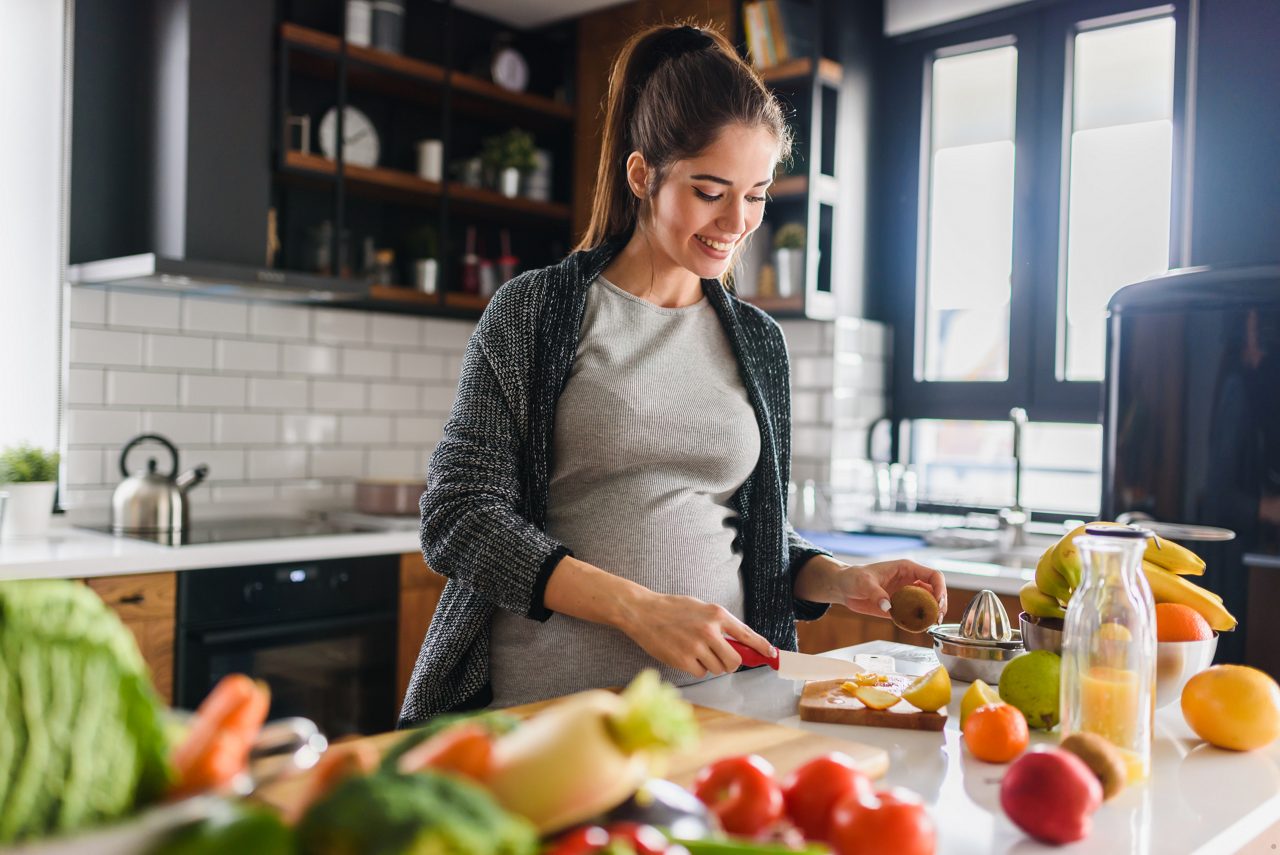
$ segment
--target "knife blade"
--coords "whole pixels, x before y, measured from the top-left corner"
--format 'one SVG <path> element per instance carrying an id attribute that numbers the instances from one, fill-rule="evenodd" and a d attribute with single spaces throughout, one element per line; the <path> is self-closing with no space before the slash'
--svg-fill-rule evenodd
<path id="1" fill-rule="evenodd" d="M 856 663 L 836 658 L 781 650 L 777 650 L 775 656 L 771 658 L 763 656 L 753 649 L 733 639 L 725 639 L 740 655 L 745 666 L 766 665 L 775 671 L 780 678 L 800 681 L 841 679 L 866 671 L 864 667 Z"/>

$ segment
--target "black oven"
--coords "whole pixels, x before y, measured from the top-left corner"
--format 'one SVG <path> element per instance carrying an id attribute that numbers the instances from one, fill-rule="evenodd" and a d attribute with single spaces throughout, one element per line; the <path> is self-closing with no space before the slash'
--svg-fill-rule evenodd
<path id="1" fill-rule="evenodd" d="M 399 583 L 399 556 L 378 556 L 185 571 L 178 574 L 175 694 L 177 705 L 192 710 L 224 675 L 239 672 L 267 681 L 272 693 L 270 718 L 301 715 L 313 720 L 330 738 L 352 733 L 375 733 L 393 729 L 397 719 L 395 677 Z"/>

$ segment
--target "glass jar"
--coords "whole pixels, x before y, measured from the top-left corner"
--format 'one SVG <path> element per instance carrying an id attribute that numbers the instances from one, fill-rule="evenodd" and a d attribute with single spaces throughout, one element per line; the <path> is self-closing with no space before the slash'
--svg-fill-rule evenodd
<path id="1" fill-rule="evenodd" d="M 1154 710 L 1157 647 L 1153 597 L 1141 567 L 1149 532 L 1125 526 L 1089 525 L 1084 536 L 1077 537 L 1062 560 L 1081 562 L 1081 581 L 1068 604 L 1063 637 L 1061 677 L 1061 737 L 1081 732 L 1095 733 L 1117 746 L 1126 762 L 1129 784 L 1144 780 L 1149 773 Z"/>

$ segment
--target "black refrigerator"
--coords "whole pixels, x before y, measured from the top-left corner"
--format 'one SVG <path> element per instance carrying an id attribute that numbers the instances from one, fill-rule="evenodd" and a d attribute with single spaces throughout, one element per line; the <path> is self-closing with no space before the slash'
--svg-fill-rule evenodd
<path id="1" fill-rule="evenodd" d="M 1120 289 L 1109 303 L 1104 399 L 1103 519 L 1137 511 L 1162 521 L 1212 525 L 1236 531 L 1234 541 L 1187 543 L 1207 561 L 1206 573 L 1200 583 L 1223 597 L 1225 605 L 1241 622 L 1235 632 L 1221 634 L 1216 661 L 1249 663 L 1274 675 L 1280 673 L 1280 266 L 1179 270 Z"/>

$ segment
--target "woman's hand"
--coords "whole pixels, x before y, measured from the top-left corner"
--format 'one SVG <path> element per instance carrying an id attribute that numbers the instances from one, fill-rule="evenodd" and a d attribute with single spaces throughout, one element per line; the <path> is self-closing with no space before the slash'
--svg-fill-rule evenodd
<path id="1" fill-rule="evenodd" d="M 649 592 L 618 627 L 655 659 L 698 678 L 734 672 L 741 664 L 741 656 L 726 642 L 726 636 L 737 640 L 767 657 L 772 657 L 774 650 L 770 643 L 723 607 L 688 596 L 665 595 Z"/>
<path id="2" fill-rule="evenodd" d="M 834 583 L 837 601 L 855 612 L 880 617 L 887 616 L 891 597 L 898 589 L 914 584 L 929 590 L 938 602 L 940 619 L 947 612 L 947 594 L 945 580 L 940 572 L 909 560 L 902 559 L 859 566 L 844 565 L 834 573 Z"/>

